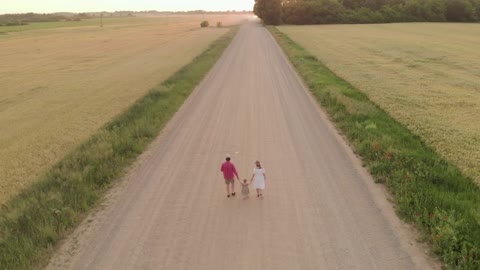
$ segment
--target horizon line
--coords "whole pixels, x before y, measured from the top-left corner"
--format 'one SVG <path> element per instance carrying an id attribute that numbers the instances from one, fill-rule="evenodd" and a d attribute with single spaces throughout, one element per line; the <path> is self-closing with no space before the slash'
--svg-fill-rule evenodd
<path id="1" fill-rule="evenodd" d="M 16 12 L 0 11 L 0 15 L 5 15 L 10 14 L 14 15 L 21 14 L 33 13 L 38 14 L 44 14 L 65 13 L 73 13 L 77 14 L 84 13 L 99 13 L 106 12 L 110 13 L 119 12 L 150 12 L 169 13 L 192 12 L 253 12 L 253 10 L 238 10 L 234 9 L 228 10 L 230 9 L 220 10 L 208 10 L 194 9 L 192 10 L 116 10 L 110 11 L 106 10 L 94 11 L 62 11 L 40 12 L 30 11 Z"/>

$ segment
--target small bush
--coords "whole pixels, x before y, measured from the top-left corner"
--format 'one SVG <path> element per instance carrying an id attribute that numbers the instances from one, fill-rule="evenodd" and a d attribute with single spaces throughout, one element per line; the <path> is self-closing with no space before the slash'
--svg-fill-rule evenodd
<path id="1" fill-rule="evenodd" d="M 222 22 L 217 22 L 216 26 L 219 28 L 223 27 L 223 26 Z"/>
<path id="2" fill-rule="evenodd" d="M 209 26 L 209 22 L 205 20 L 201 22 L 200 26 L 203 28 L 208 27 Z"/>

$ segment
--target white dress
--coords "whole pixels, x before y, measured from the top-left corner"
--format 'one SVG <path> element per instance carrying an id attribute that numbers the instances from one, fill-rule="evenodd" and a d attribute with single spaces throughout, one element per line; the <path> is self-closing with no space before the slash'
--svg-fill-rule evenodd
<path id="1" fill-rule="evenodd" d="M 260 168 L 255 167 L 253 171 L 255 183 L 254 184 L 255 189 L 265 189 L 265 180 L 264 173 L 265 175 L 265 170 L 264 168 L 258 169 Z"/>

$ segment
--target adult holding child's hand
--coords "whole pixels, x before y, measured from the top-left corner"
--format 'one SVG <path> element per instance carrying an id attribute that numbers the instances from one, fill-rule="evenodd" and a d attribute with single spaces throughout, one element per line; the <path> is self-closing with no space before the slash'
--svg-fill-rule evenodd
<path id="1" fill-rule="evenodd" d="M 265 170 L 262 166 L 259 160 L 255 162 L 255 167 L 250 181 L 251 183 L 254 179 L 255 181 L 254 186 L 256 190 L 258 198 L 263 199 L 263 191 L 265 188 L 265 183 L 266 177 Z"/>
<path id="2" fill-rule="evenodd" d="M 224 176 L 226 187 L 227 193 L 227 197 L 234 196 L 236 195 L 235 191 L 234 182 L 235 176 L 239 181 L 239 177 L 234 164 L 230 162 L 231 158 L 227 153 L 225 160 L 227 160 L 222 164 L 220 169 Z"/>

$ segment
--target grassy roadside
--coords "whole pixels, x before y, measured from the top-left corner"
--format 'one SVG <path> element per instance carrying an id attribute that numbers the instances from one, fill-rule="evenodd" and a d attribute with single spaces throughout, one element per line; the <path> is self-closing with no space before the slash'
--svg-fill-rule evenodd
<path id="1" fill-rule="evenodd" d="M 349 140 L 356 152 L 361 158 L 377 182 L 384 183 L 394 195 L 396 207 L 399 215 L 408 222 L 415 223 L 422 232 L 424 237 L 432 246 L 432 250 L 442 258 L 447 269 L 480 269 L 480 188 L 470 179 L 464 177 L 456 167 L 442 159 L 430 147 L 369 100 L 367 96 L 336 75 L 312 55 L 274 27 L 268 28 L 283 49 L 314 96 Z"/>
<path id="2" fill-rule="evenodd" d="M 207 50 L 160 85 L 152 90 L 124 113 L 108 124 L 52 168 L 38 183 L 28 189 L 12 200 L 0 210 L 0 269 L 32 269 L 45 264 L 50 256 L 56 243 L 80 222 L 85 213 L 94 206 L 115 179 L 122 175 L 125 170 L 158 134 L 161 129 L 175 113 L 196 86 L 203 78 L 220 57 L 235 35 L 238 28 L 234 28 L 214 42 Z"/>

